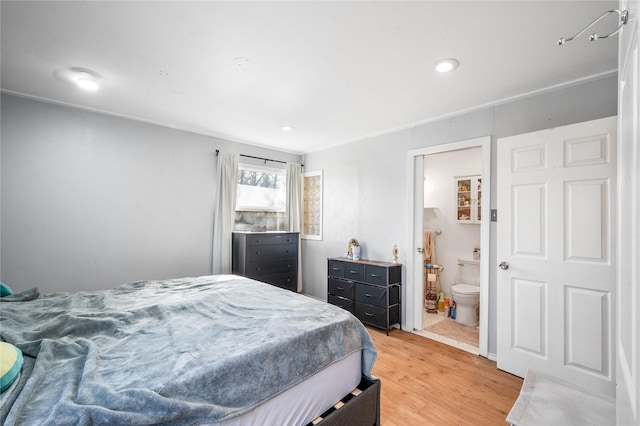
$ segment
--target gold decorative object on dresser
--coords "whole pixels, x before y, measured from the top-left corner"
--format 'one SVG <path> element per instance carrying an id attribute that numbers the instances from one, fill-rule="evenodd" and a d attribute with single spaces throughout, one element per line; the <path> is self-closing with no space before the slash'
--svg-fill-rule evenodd
<path id="1" fill-rule="evenodd" d="M 385 329 L 388 335 L 391 326 L 397 324 L 401 327 L 400 317 L 401 313 L 401 295 L 402 265 L 384 262 L 365 260 L 352 261 L 342 257 L 328 259 L 328 302 L 341 307 L 353 313 L 361 322 Z"/>

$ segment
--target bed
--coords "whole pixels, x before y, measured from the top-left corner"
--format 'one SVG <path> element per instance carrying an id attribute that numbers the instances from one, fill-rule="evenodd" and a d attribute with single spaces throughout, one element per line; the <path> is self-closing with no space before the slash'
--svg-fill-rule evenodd
<path id="1" fill-rule="evenodd" d="M 103 291 L 38 295 L 36 290 L 12 298 L 0 297 L 0 335 L 2 340 L 18 347 L 24 353 L 24 364 L 17 380 L 0 397 L 0 420 L 6 425 L 19 424 L 215 424 L 227 426 L 241 424 L 305 425 L 310 424 L 379 424 L 379 404 L 380 382 L 370 374 L 377 352 L 363 324 L 345 310 L 311 298 L 239 276 L 220 275 L 192 278 L 138 282 Z"/>

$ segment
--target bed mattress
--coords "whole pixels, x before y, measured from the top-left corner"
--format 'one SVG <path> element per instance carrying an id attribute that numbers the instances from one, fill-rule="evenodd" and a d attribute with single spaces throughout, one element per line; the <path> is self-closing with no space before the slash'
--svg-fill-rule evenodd
<path id="1" fill-rule="evenodd" d="M 3 339 L 18 346 L 27 356 L 36 358 L 33 371 L 3 420 L 8 424 L 35 422 L 39 424 L 206 424 L 220 423 L 253 413 L 257 422 L 265 424 L 263 416 L 287 406 L 286 413 L 306 412 L 299 407 L 314 405 L 319 395 L 334 402 L 355 387 L 362 375 L 369 376 L 376 354 L 370 337 L 360 322 L 347 312 L 332 305 L 245 278 L 234 276 L 208 276 L 188 279 L 137 282 L 102 292 L 61 293 L 42 296 L 29 302 L 3 303 L 0 312 L 0 332 Z M 304 383 L 316 374 L 321 387 L 310 392 Z M 283 394 L 297 386 L 303 386 L 290 394 L 306 395 L 294 403 Z M 325 397 L 320 390 L 324 383 L 339 384 Z M 340 368 L 353 368 L 352 361 L 358 358 L 360 367 L 346 375 Z M 338 376 L 351 377 L 347 382 L 321 376 L 337 372 Z M 269 407 L 266 403 L 280 400 L 282 405 Z M 310 410 L 307 416 L 317 415 Z"/>
<path id="2" fill-rule="evenodd" d="M 360 366 L 361 357 L 359 353 L 354 353 L 308 378 L 248 412 L 219 424 L 221 426 L 246 426 L 253 425 L 257 426 L 272 425 L 307 425 L 356 388 L 361 381 Z"/>

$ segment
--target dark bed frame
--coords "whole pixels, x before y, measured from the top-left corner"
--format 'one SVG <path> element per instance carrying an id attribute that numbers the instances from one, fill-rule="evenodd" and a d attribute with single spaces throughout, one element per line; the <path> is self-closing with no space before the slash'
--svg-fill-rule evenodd
<path id="1" fill-rule="evenodd" d="M 380 426 L 380 393 L 381 383 L 379 379 L 372 379 L 362 376 L 361 382 L 356 390 L 345 397 L 307 426 L 317 425 L 322 426 Z"/>

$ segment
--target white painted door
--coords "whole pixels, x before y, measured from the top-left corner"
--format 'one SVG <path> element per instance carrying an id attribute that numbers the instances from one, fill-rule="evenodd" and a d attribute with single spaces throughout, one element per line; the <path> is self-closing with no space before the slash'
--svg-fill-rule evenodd
<path id="1" fill-rule="evenodd" d="M 523 378 L 528 369 L 553 375 L 587 389 L 613 396 L 615 392 L 614 351 L 615 261 L 616 117 L 602 119 L 500 139 L 497 144 L 497 205 L 498 209 L 497 258 L 504 268 L 497 271 L 498 323 L 497 367 Z"/>
<path id="2" fill-rule="evenodd" d="M 619 120 L 618 189 L 619 210 L 618 217 L 618 242 L 617 313 L 617 354 L 616 371 L 618 384 L 616 397 L 617 413 L 617 423 L 623 425 L 640 425 L 640 347 L 640 316 L 637 312 L 640 308 L 640 170 L 639 126 L 640 106 L 639 58 L 640 30 L 638 22 L 640 11 L 638 1 L 622 1 L 621 10 L 627 9 L 629 13 L 629 20 L 620 33 L 618 109 Z"/>
<path id="3" fill-rule="evenodd" d="M 413 177 L 414 199 L 412 251 L 413 255 L 413 265 L 415 265 L 413 272 L 413 287 L 414 292 L 413 297 L 414 302 L 413 311 L 413 328 L 419 330 L 423 329 L 423 313 L 424 305 L 423 282 L 423 244 L 424 190 L 424 156 L 413 156 L 413 168 L 414 172 Z"/>

